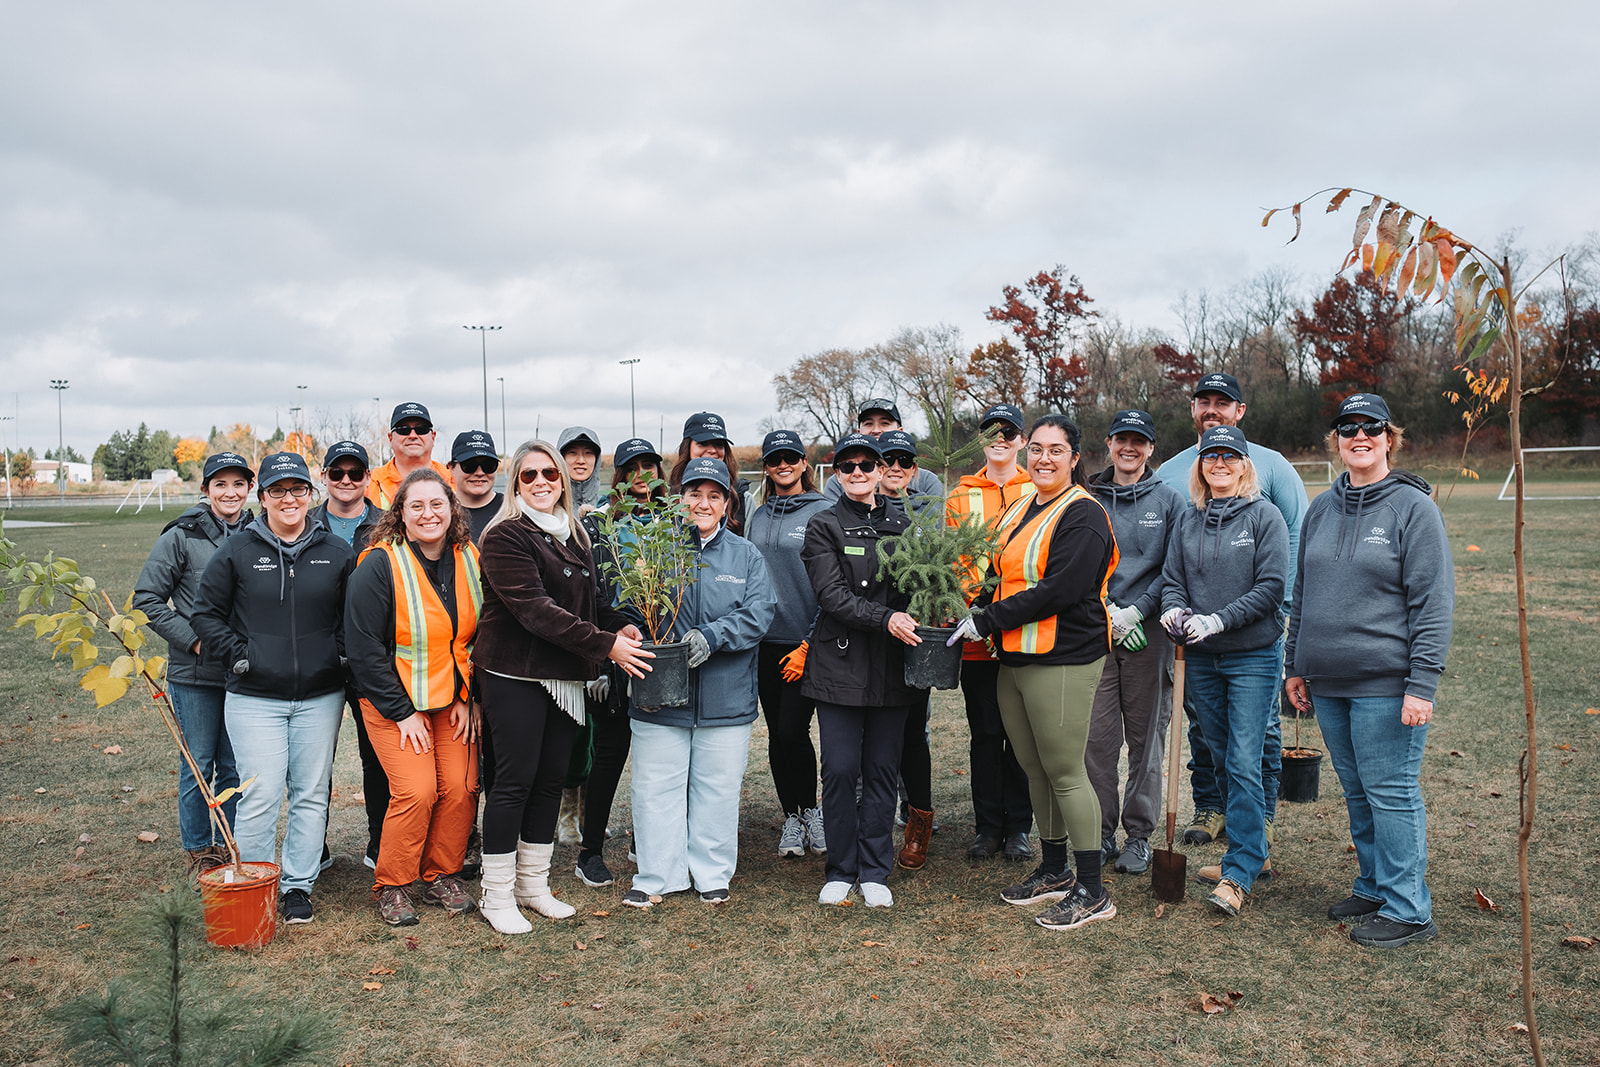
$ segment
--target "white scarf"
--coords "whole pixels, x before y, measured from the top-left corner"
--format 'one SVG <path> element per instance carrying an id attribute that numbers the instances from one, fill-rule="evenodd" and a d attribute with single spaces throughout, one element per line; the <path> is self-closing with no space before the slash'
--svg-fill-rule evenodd
<path id="1" fill-rule="evenodd" d="M 567 512 L 562 508 L 548 514 L 536 510 L 529 506 L 519 495 L 516 501 L 521 514 L 528 518 L 543 531 L 551 535 L 564 544 L 569 540 L 571 532 L 570 518 Z"/>
<path id="2" fill-rule="evenodd" d="M 556 704 L 581 726 L 585 723 L 584 682 L 562 680 L 536 679 Z M 570 516 L 563 508 L 548 514 L 533 509 L 519 495 L 516 500 L 520 513 L 528 518 L 540 529 L 565 544 L 570 538 L 571 532 Z"/>

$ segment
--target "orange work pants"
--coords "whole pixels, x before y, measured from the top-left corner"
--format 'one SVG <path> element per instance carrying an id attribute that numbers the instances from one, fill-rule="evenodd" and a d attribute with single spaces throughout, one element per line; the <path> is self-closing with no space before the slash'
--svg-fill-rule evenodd
<path id="1" fill-rule="evenodd" d="M 448 709 L 415 713 L 428 717 L 432 750 L 418 754 L 409 744 L 402 749 L 399 725 L 381 714 L 364 698 L 359 704 L 371 743 L 389 779 L 391 796 L 383 827 L 373 890 L 386 886 L 409 886 L 420 876 L 427 881 L 459 871 L 463 867 L 468 838 L 477 818 L 478 771 L 476 743 L 453 739 Z"/>

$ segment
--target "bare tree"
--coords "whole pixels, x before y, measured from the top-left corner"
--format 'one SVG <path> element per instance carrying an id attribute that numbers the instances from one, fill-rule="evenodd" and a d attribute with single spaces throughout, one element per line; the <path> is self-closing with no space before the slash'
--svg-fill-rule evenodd
<path id="1" fill-rule="evenodd" d="M 870 351 L 836 348 L 799 358 L 786 373 L 775 375 L 772 380 L 779 409 L 786 415 L 807 422 L 805 430 L 812 430 L 811 443 L 835 441 L 856 427 L 860 403 L 877 395 L 886 395 L 895 400 L 897 394 L 879 376 L 881 361 Z"/>

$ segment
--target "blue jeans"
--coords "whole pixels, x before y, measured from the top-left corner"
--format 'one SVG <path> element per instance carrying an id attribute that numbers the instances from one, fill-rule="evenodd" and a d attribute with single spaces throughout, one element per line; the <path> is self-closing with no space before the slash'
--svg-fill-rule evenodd
<path id="1" fill-rule="evenodd" d="M 1223 754 L 1228 846 L 1222 860 L 1222 876 L 1249 892 L 1269 854 L 1265 833 L 1266 808 L 1263 792 L 1263 745 L 1276 712 L 1281 655 L 1280 642 L 1258 650 L 1209 654 L 1194 647 L 1186 650 L 1186 694 L 1197 712 L 1205 742 L 1214 756 Z"/>
<path id="2" fill-rule="evenodd" d="M 224 723 L 224 688 L 168 682 L 167 690 L 182 733 L 197 766 L 215 794 L 240 783 L 233 752 Z M 188 761 L 179 757 L 179 816 L 182 847 L 190 852 L 223 843 L 211 823 L 209 810 Z M 223 803 L 220 810 L 230 827 L 234 825 L 237 803 L 236 796 Z"/>
<path id="3" fill-rule="evenodd" d="M 737 863 L 739 806 L 753 724 L 711 727 L 669 727 L 634 719 L 632 723 L 632 806 L 638 869 L 630 887 L 653 896 L 695 888 L 701 893 L 728 888 Z"/>
<path id="4" fill-rule="evenodd" d="M 1431 896 L 1425 882 L 1427 864 L 1426 815 L 1418 779 L 1428 726 L 1405 726 L 1401 721 L 1402 696 L 1357 698 L 1314 697 L 1315 710 L 1331 760 L 1343 788 L 1359 870 L 1353 889 L 1354 895 L 1381 902 L 1380 916 L 1402 922 L 1422 924 L 1431 919 Z"/>
<path id="5" fill-rule="evenodd" d="M 318 875 L 327 822 L 331 774 L 335 745 L 342 718 L 345 695 L 343 690 L 297 701 L 281 700 L 231 693 L 226 696 L 226 723 L 241 779 L 255 779 L 239 798 L 234 833 L 243 861 L 273 861 L 279 818 L 287 788 L 288 814 L 282 853 L 280 892 L 298 889 L 310 892 Z"/>
<path id="6" fill-rule="evenodd" d="M 1191 787 L 1194 811 L 1226 811 L 1226 781 L 1218 778 L 1212 754 L 1207 746 L 1191 700 L 1186 696 L 1184 705 L 1191 756 L 1187 766 L 1191 773 Z M 1282 736 L 1280 702 L 1275 700 L 1264 740 L 1262 756 L 1262 781 L 1265 818 L 1275 818 L 1281 773 Z"/>

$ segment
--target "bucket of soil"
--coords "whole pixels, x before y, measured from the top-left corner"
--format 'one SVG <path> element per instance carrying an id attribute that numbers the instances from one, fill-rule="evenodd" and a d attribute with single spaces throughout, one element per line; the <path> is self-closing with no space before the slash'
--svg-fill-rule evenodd
<path id="1" fill-rule="evenodd" d="M 919 689 L 954 689 L 959 686 L 963 647 L 960 642 L 954 647 L 947 647 L 946 642 L 955 631 L 955 627 L 936 627 L 918 626 L 915 631 L 921 639 L 921 644 L 904 647 L 904 678 L 907 686 Z"/>
<path id="2" fill-rule="evenodd" d="M 644 643 L 643 650 L 654 653 L 655 658 L 648 662 L 652 670 L 642 678 L 631 678 L 632 703 L 646 709 L 683 706 L 689 702 L 690 688 L 687 640 L 662 644 Z"/>
<path id="3" fill-rule="evenodd" d="M 198 877 L 208 942 L 220 947 L 241 948 L 260 948 L 269 943 L 275 935 L 280 867 L 271 862 L 247 862 L 239 865 L 239 869 L 229 864 L 201 873 Z"/>
<path id="4" fill-rule="evenodd" d="M 1320 766 L 1324 753 L 1317 748 L 1285 748 L 1282 752 L 1282 765 L 1280 777 L 1280 799 L 1291 802 L 1304 803 L 1313 802 L 1318 799 Z"/>

